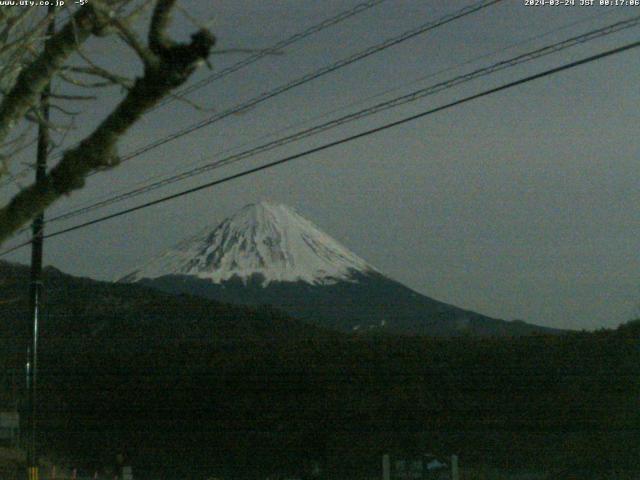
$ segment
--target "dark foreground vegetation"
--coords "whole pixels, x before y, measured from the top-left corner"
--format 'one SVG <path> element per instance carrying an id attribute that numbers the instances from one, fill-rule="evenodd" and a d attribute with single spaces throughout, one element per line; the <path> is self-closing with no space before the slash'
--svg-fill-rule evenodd
<path id="1" fill-rule="evenodd" d="M 75 279 L 51 270 L 47 272 L 47 307 L 43 325 L 39 395 L 43 449 L 98 469 L 113 463 L 116 453 L 123 453 L 133 464 L 139 478 L 204 478 L 208 477 L 263 478 L 270 474 L 300 474 L 316 461 L 326 478 L 379 478 L 380 455 L 384 452 L 458 454 L 463 465 L 508 471 L 541 471 L 553 478 L 627 478 L 640 470 L 640 322 L 632 322 L 616 330 L 551 336 L 440 339 L 397 337 L 353 337 L 303 325 L 269 309 L 238 308 L 186 296 L 171 296 L 139 287 Z M 18 370 L 21 363 L 16 334 L 24 328 L 26 268 L 1 264 L 2 359 L 7 372 Z"/>

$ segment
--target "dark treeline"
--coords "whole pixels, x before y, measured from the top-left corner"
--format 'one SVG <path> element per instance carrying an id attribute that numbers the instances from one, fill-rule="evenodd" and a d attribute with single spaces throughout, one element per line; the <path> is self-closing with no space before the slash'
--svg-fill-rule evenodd
<path id="1" fill-rule="evenodd" d="M 215 474 L 251 478 L 276 473 L 299 473 L 316 461 L 327 477 L 369 478 L 379 474 L 379 459 L 383 451 L 458 454 L 465 465 L 488 465 L 510 471 L 580 472 L 580 478 L 602 478 L 603 472 L 640 470 L 640 321 L 616 329 L 554 336 L 437 339 L 402 337 L 363 337 L 339 335 L 293 321 L 270 309 L 237 308 L 191 297 L 160 294 L 144 288 L 74 279 L 56 272 L 49 272 L 47 304 L 40 365 L 40 420 L 44 448 L 97 469 L 112 463 L 116 453 L 125 453 L 140 476 L 199 478 Z M 19 369 L 15 332 L 24 317 L 25 304 L 21 298 L 2 310 L 2 340 L 6 369 Z M 21 268 L 4 266 L 2 299 L 18 294 L 23 281 Z"/>

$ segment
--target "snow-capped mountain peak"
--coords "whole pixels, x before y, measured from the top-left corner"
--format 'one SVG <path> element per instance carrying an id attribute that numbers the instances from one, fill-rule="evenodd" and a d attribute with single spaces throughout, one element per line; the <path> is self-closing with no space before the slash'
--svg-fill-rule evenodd
<path id="1" fill-rule="evenodd" d="M 184 241 L 123 278 L 122 281 L 133 282 L 145 278 L 152 279 L 167 275 L 188 275 L 218 283 L 237 277 L 245 281 L 255 275 L 261 275 L 264 285 L 277 281 L 301 281 L 313 284 L 330 284 L 342 280 L 351 280 L 355 272 L 364 273 L 376 271 L 372 266 L 340 244 L 294 210 L 284 205 L 267 202 L 247 205 L 234 215 L 226 219 L 216 227 Z"/>

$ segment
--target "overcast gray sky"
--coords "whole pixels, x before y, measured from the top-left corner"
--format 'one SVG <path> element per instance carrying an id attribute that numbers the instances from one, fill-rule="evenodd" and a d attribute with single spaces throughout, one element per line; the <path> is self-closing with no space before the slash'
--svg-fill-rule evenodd
<path id="1" fill-rule="evenodd" d="M 634 50 L 551 77 L 541 79 L 303 159 L 45 242 L 45 262 L 73 274 L 111 280 L 206 225 L 216 223 L 248 203 L 268 199 L 290 205 L 386 274 L 431 297 L 496 317 L 570 328 L 613 327 L 640 314 L 639 254 L 640 206 L 638 157 L 640 153 L 640 51 Z M 286 133 L 524 52 L 640 13 L 640 7 L 578 7 L 528 7 L 523 0 L 508 0 L 391 48 L 173 142 L 90 179 L 85 190 L 57 204 L 48 217 L 145 181 L 219 158 L 219 151 L 258 144 Z M 195 92 L 190 99 L 219 111 L 472 2 L 466 1 L 387 0 L 378 6 Z M 193 17 L 210 21 L 220 48 L 263 48 L 362 2 L 355 0 L 190 0 L 182 3 Z M 493 86 L 640 38 L 638 27 L 467 84 L 280 149 L 79 218 L 49 226 L 50 231 L 170 193 L 434 107 Z M 177 101 L 149 114 L 122 143 L 122 153 L 209 116 Z M 108 46 L 96 42 L 89 48 L 103 64 L 131 72 L 138 68 Z M 100 105 L 84 115 L 76 138 L 97 122 L 118 97 L 104 97 Z M 214 70 L 241 59 L 241 54 L 212 56 Z M 177 18 L 174 33 L 184 37 L 195 27 Z M 10 258 L 27 263 L 27 248 Z M 396 89 L 378 98 L 368 98 L 391 89 Z M 194 80 L 210 75 L 205 69 Z"/>

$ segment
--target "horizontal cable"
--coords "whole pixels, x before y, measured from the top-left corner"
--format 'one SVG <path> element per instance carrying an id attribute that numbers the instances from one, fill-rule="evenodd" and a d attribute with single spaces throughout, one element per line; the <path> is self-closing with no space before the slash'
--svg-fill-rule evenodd
<path id="1" fill-rule="evenodd" d="M 206 189 L 290 162 L 319 152 L 405 124 L 466 103 L 524 84 L 587 64 L 608 57 L 615 55 L 640 47 L 640 40 L 616 48 L 531 75 L 463 98 L 429 110 L 352 135 L 293 155 L 210 182 L 130 208 L 51 233 L 44 235 L 44 238 L 52 238 L 78 230 L 160 204 Z M 1 257 L 30 244 L 30 240 L 0 253 Z"/>
<path id="2" fill-rule="evenodd" d="M 159 189 L 166 186 L 222 167 L 285 145 L 389 109 L 404 105 L 462 84 L 560 51 L 608 35 L 636 26 L 640 23 L 640 16 L 636 16 L 551 45 L 536 49 L 453 78 L 415 91 L 318 125 L 303 130 L 290 135 L 201 166 L 106 199 L 53 217 L 46 222 L 49 223 L 64 220 Z"/>

